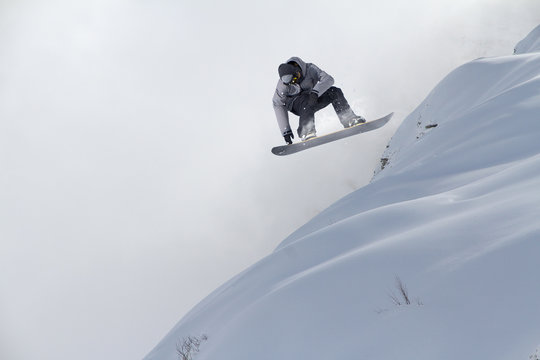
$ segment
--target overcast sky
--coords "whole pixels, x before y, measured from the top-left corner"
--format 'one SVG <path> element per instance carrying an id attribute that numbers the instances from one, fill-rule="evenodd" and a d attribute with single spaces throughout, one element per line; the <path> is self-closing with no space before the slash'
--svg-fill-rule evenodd
<path id="1" fill-rule="evenodd" d="M 367 183 L 389 138 L 399 123 L 451 69 L 474 58 L 512 54 L 513 46 L 540 22 L 540 3 L 536 0 L 429 0 L 239 1 L 126 0 L 68 1 L 0 0 L 0 358 L 12 360 L 141 359 L 188 310 L 217 286 L 273 250 L 282 239 L 340 197 Z M 396 111 L 395 119 L 383 129 L 288 157 L 275 157 L 269 148 L 282 143 L 271 104 L 279 64 L 291 56 L 299 56 L 332 74 L 357 113 L 371 119 Z M 319 133 L 340 127 L 331 108 L 316 115 Z M 298 119 L 291 117 L 294 129 Z"/>

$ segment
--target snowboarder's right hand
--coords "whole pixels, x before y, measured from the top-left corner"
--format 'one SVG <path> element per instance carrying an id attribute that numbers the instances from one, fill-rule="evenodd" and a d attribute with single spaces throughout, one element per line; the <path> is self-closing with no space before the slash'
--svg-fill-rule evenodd
<path id="1" fill-rule="evenodd" d="M 284 139 L 287 144 L 293 144 L 292 139 L 294 139 L 294 135 L 291 130 L 288 131 L 283 134 Z"/>
<path id="2" fill-rule="evenodd" d="M 288 90 L 288 96 L 294 96 L 300 94 L 301 90 L 301 88 L 299 84 L 289 84 L 288 86 L 287 84 Z"/>

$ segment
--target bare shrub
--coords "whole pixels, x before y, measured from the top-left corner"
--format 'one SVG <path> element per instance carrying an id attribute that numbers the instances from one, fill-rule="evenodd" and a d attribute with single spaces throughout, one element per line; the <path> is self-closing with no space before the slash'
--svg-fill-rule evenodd
<path id="1" fill-rule="evenodd" d="M 393 291 L 388 294 L 393 303 L 398 306 L 405 305 L 411 305 L 412 303 L 408 290 L 406 286 L 400 278 L 399 276 L 395 276 L 395 286 L 397 290 L 397 294 Z M 417 297 L 414 302 L 418 305 L 424 305 Z"/>
<path id="2" fill-rule="evenodd" d="M 178 342 L 176 347 L 178 355 L 180 360 L 192 360 L 195 355 L 200 351 L 200 345 L 209 338 L 204 334 L 199 337 L 193 336 L 189 336 L 184 338 Z"/>

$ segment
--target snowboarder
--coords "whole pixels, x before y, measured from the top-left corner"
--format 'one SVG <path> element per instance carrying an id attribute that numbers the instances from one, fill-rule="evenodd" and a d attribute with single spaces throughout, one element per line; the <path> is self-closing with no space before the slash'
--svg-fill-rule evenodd
<path id="1" fill-rule="evenodd" d="M 291 144 L 294 136 L 289 123 L 288 110 L 299 117 L 298 137 L 303 141 L 316 136 L 314 114 L 331 103 L 335 110 L 342 125 L 346 128 L 365 122 L 364 118 L 355 114 L 350 107 L 343 94 L 342 90 L 334 86 L 334 79 L 315 65 L 311 63 L 306 63 L 298 57 L 293 57 L 278 67 L 279 79 L 273 99 L 273 105 L 276 115 L 278 124 L 286 143 Z"/>

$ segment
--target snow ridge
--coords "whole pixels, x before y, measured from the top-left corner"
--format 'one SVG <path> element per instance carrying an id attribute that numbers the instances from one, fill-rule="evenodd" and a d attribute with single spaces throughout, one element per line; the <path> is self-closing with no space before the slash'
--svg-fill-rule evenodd
<path id="1" fill-rule="evenodd" d="M 540 272 L 538 268 L 540 245 L 540 118 L 540 53 L 531 52 L 510 56 L 474 60 L 452 71 L 405 120 L 392 139 L 384 156 L 388 160 L 369 185 L 341 199 L 284 240 L 275 251 L 219 288 L 180 321 L 146 359 L 177 360 L 176 343 L 183 337 L 207 333 L 208 339 L 201 347 L 197 360 L 308 359 L 389 359 L 400 358 L 422 360 L 488 359 L 495 360 L 531 358 L 540 340 Z M 398 306 L 390 300 L 396 276 L 402 279 L 416 303 Z M 540 32 L 526 41 L 528 50 L 539 41 Z"/>
<path id="2" fill-rule="evenodd" d="M 521 54 L 533 52 L 540 52 L 540 24 L 526 37 L 516 45 L 514 50 L 514 54 Z"/>

